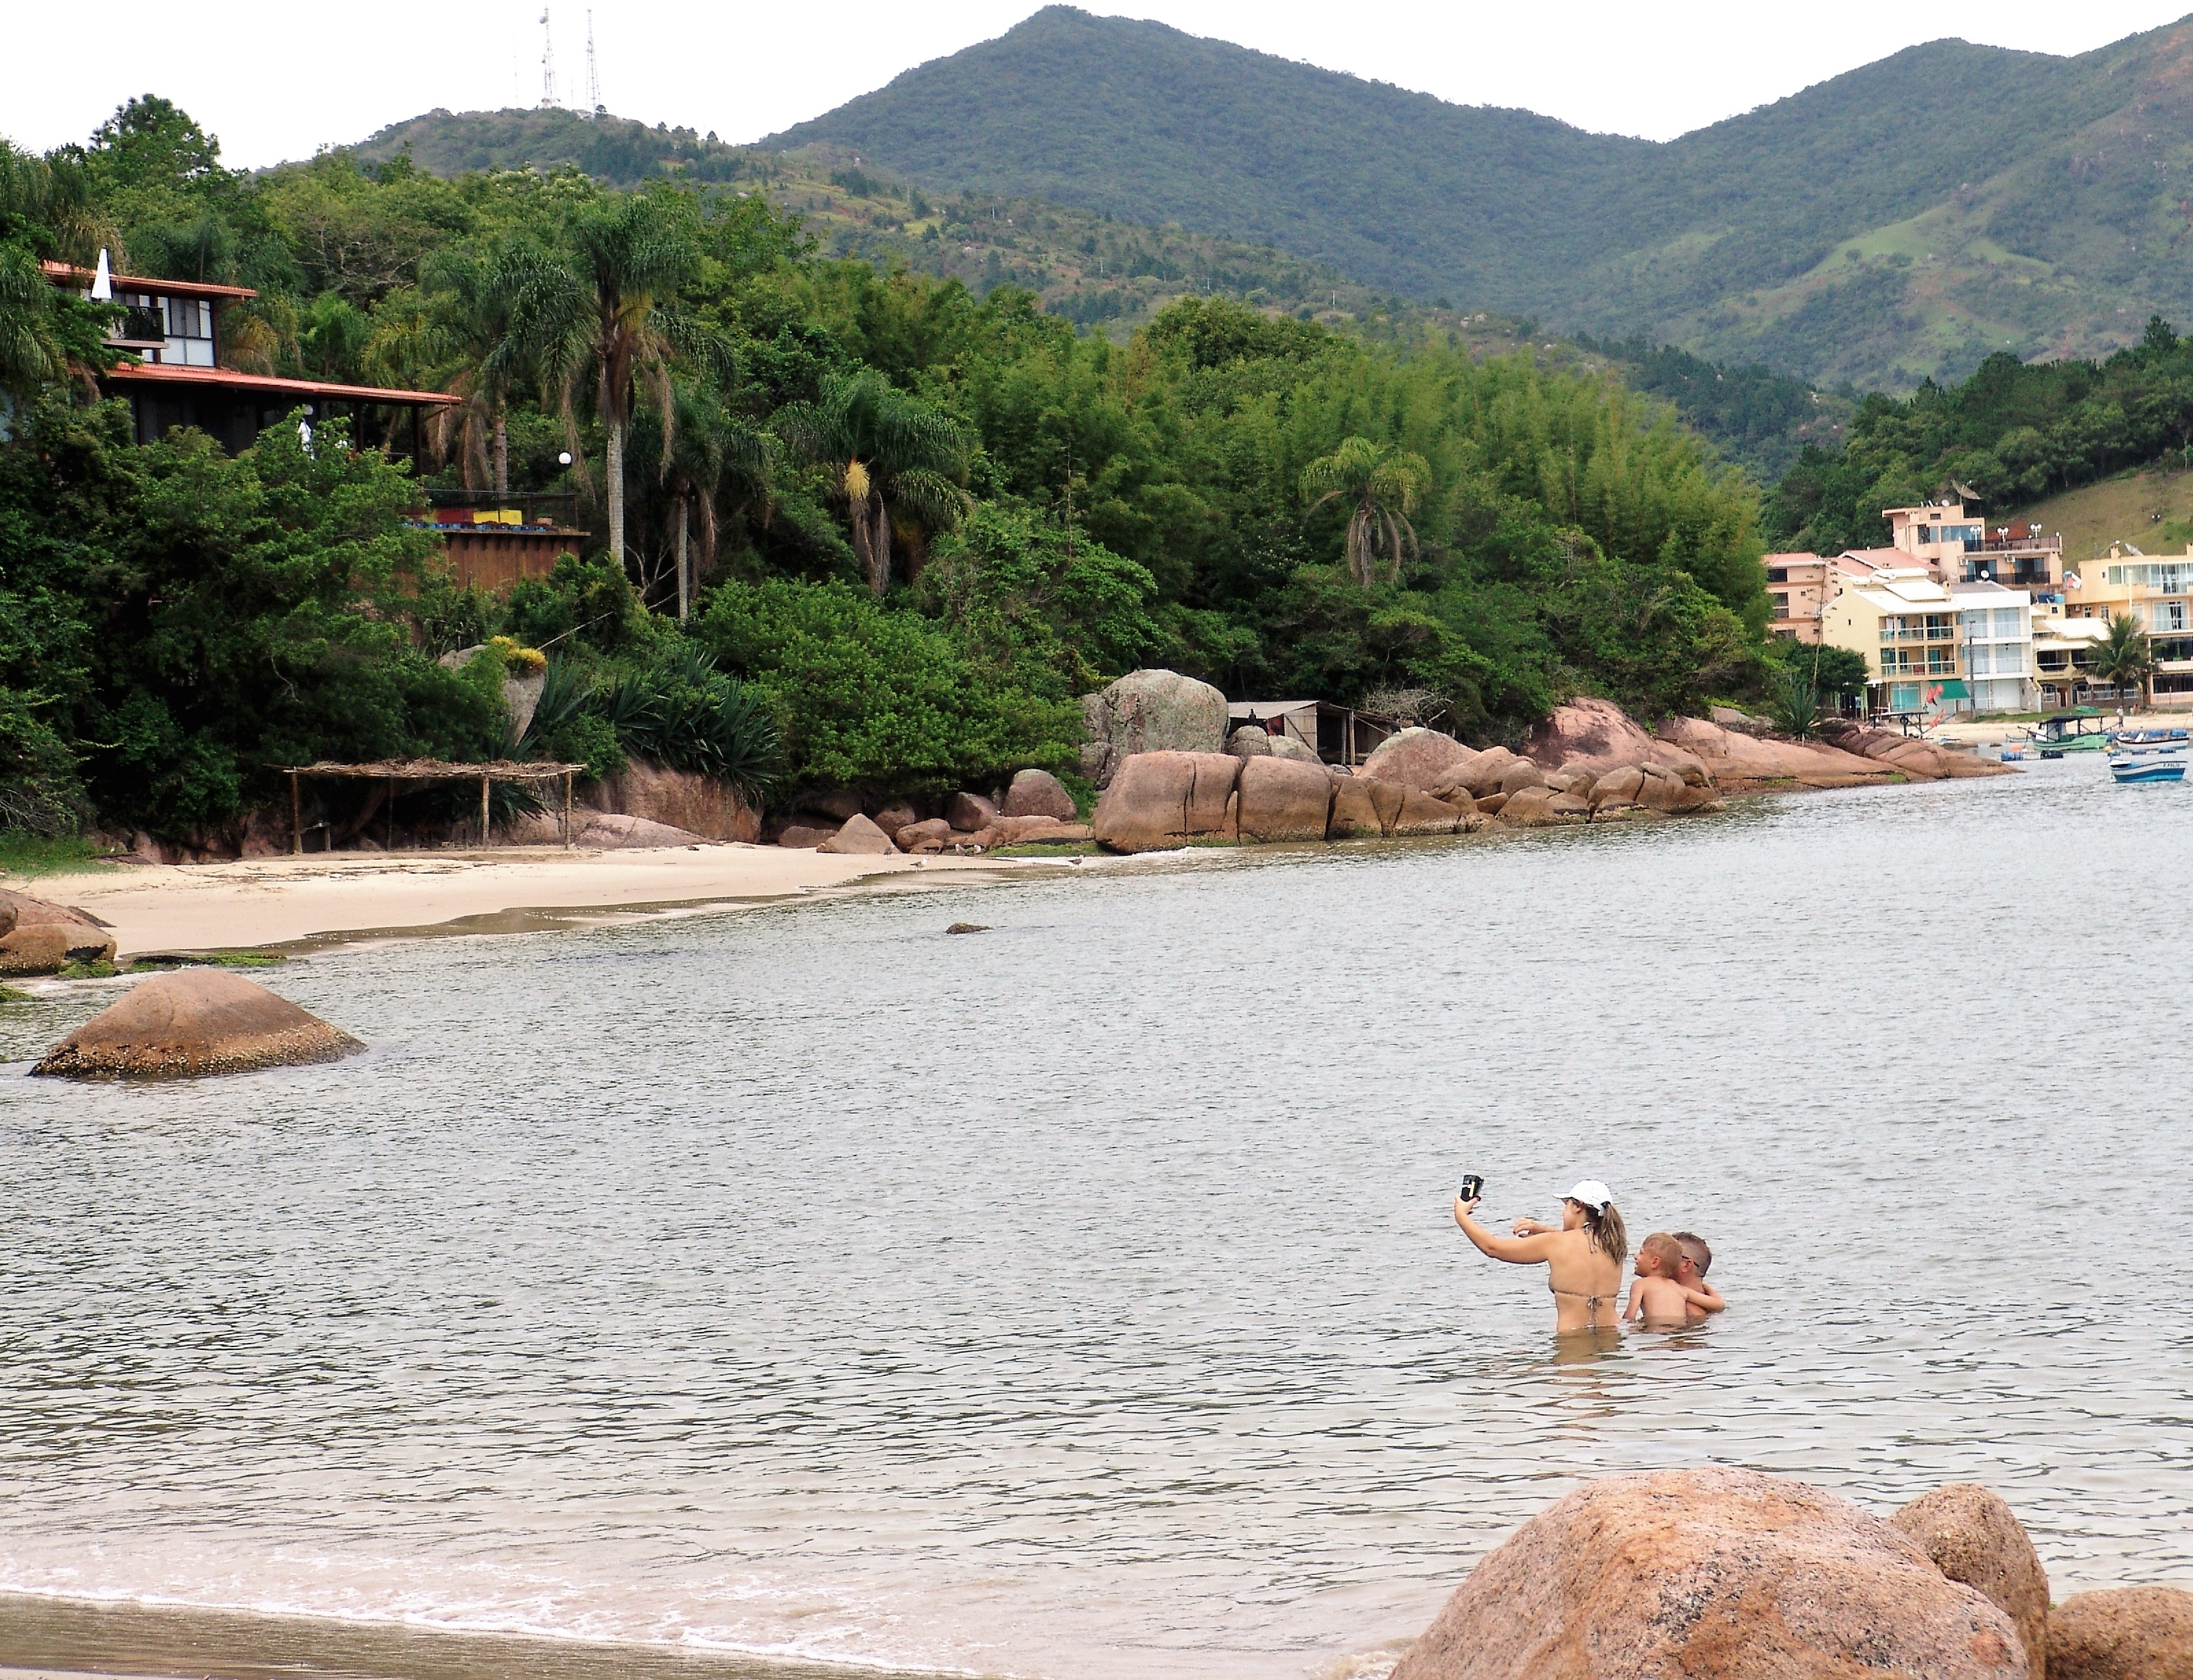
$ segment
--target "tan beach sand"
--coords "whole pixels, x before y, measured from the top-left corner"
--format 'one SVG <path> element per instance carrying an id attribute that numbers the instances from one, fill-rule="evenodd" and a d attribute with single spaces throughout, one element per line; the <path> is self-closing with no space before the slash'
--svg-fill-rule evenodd
<path id="1" fill-rule="evenodd" d="M 566 852 L 558 848 L 476 853 L 334 854 L 183 866 L 122 866 L 8 883 L 52 901 L 79 907 L 112 927 L 122 957 L 258 947 L 324 935 L 419 929 L 526 911 L 577 911 L 777 898 L 879 877 L 930 878 L 1042 867 L 1008 860 L 840 856 L 797 849 L 730 843 L 670 849 Z"/>

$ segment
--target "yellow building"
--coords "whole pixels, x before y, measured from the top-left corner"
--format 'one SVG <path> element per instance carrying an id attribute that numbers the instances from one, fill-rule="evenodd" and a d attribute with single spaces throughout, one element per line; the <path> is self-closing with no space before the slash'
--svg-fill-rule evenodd
<path id="1" fill-rule="evenodd" d="M 2081 566 L 2065 580 L 2066 618 L 2102 621 L 2127 612 L 2139 619 L 2149 636 L 2156 666 L 2153 694 L 2157 706 L 2193 706 L 2193 543 L 2182 556 L 2148 557 L 2129 545 L 2113 545 L 2106 557 Z"/>

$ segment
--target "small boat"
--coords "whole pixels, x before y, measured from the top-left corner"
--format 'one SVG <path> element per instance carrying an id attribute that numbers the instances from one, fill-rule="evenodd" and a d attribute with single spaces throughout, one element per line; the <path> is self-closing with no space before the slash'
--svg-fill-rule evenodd
<path id="1" fill-rule="evenodd" d="M 2078 708 L 2044 718 L 2034 728 L 2033 738 L 2043 759 L 2060 758 L 2067 753 L 2105 751 L 2110 744 L 2101 713 L 2090 708 Z"/>
<path id="2" fill-rule="evenodd" d="M 2118 732 L 2112 739 L 2121 746 L 2158 747 L 2166 750 L 2183 750 L 2189 741 L 2189 731 L 2184 728 L 2150 728 Z"/>
<path id="3" fill-rule="evenodd" d="M 2186 768 L 2184 762 L 2167 762 L 2139 755 L 2112 757 L 2108 762 L 2110 771 L 2115 781 L 2121 784 L 2183 781 Z"/>

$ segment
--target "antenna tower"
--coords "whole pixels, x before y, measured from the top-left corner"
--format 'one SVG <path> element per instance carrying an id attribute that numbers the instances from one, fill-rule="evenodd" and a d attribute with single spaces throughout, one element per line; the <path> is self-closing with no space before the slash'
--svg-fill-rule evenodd
<path id="1" fill-rule="evenodd" d="M 605 115 L 601 99 L 597 67 L 591 9 L 587 11 L 587 114 L 593 116 Z"/>
<path id="2" fill-rule="evenodd" d="M 558 104 L 553 54 L 553 36 L 550 27 L 550 12 L 545 6 L 540 21 L 543 30 L 543 51 L 541 58 L 543 88 L 541 109 L 554 108 Z"/>

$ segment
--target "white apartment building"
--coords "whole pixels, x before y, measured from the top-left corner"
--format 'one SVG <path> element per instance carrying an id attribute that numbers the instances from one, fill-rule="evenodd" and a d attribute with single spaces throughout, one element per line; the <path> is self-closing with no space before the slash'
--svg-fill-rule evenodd
<path id="1" fill-rule="evenodd" d="M 2005 711 L 2031 710 L 2036 696 L 2031 593 L 1990 582 L 1950 583 L 1947 591 L 1955 612 L 1959 660 L 1968 689 L 1968 699 L 1951 710 Z"/>

